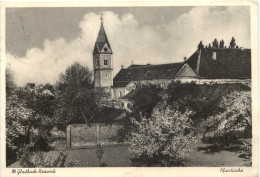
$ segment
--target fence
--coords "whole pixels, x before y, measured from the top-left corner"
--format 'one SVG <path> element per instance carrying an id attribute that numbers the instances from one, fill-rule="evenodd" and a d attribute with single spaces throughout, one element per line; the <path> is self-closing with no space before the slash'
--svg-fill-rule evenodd
<path id="1" fill-rule="evenodd" d="M 120 124 L 116 123 L 110 124 L 96 123 L 92 123 L 90 124 L 74 124 L 70 125 L 67 127 L 66 136 L 67 146 L 68 148 L 79 147 L 88 147 L 95 146 L 98 144 L 104 145 L 117 144 L 117 142 L 118 130 L 124 127 Z"/>

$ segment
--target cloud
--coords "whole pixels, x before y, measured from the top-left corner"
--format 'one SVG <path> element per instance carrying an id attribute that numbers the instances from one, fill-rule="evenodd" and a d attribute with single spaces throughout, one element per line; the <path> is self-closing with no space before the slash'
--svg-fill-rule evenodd
<path id="1" fill-rule="evenodd" d="M 166 24 L 155 26 L 144 25 L 140 26 L 135 18 L 133 14 L 123 14 L 121 16 L 110 11 L 103 12 L 104 18 L 104 26 L 113 51 L 114 69 L 115 74 L 119 71 L 121 65 L 128 66 L 133 60 L 134 63 L 143 64 L 149 63 L 154 64 L 176 62 L 183 61 L 183 57 L 188 57 L 195 51 L 200 40 L 205 44 L 212 42 L 214 38 L 220 39 L 224 39 L 226 45 L 228 46 L 232 36 L 235 37 L 237 44 L 250 49 L 250 9 L 246 7 L 194 7 L 187 13 L 180 15 L 177 19 Z M 80 36 L 72 41 L 67 41 L 62 37 L 58 39 L 51 41 L 47 38 L 43 43 L 43 48 L 33 48 L 29 49 L 24 57 L 20 57 L 7 53 L 7 61 L 14 72 L 14 77 L 17 85 L 23 86 L 28 82 L 35 82 L 36 84 L 45 83 L 55 83 L 60 73 L 64 72 L 67 67 L 77 61 L 93 70 L 92 55 L 93 48 L 99 30 L 100 24 L 99 14 L 91 13 L 87 13 L 79 24 L 79 27 L 82 31 Z"/>

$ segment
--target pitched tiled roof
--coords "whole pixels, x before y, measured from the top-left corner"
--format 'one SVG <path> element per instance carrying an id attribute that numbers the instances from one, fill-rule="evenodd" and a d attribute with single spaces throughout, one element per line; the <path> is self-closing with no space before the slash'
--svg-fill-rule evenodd
<path id="1" fill-rule="evenodd" d="M 130 68 L 143 66 L 145 66 L 147 65 L 143 65 L 133 64 L 128 67 Z"/>
<path id="2" fill-rule="evenodd" d="M 128 81 L 126 82 L 119 82 L 113 83 L 113 86 L 111 87 L 125 87 L 131 82 Z"/>
<path id="3" fill-rule="evenodd" d="M 203 48 L 200 53 L 198 49 L 187 61 L 187 62 L 192 69 L 196 72 L 198 72 L 198 74 L 201 78 L 220 79 L 236 79 L 251 78 L 251 49 L 240 49 L 220 48 Z M 214 60 L 212 56 L 215 51 L 216 55 L 216 60 Z M 200 58 L 200 60 L 197 59 Z"/>
<path id="4" fill-rule="evenodd" d="M 125 69 L 121 69 L 118 74 L 114 77 L 114 84 L 125 81 L 138 81 L 142 80 L 161 79 L 172 79 L 181 68 L 183 65 L 182 61 L 181 63 L 176 63 L 157 65 L 148 65 L 136 67 L 130 67 Z"/>

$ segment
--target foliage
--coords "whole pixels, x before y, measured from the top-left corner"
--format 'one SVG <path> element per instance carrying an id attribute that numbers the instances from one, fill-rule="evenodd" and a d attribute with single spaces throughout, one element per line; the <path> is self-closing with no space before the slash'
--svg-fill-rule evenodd
<path id="1" fill-rule="evenodd" d="M 26 141 L 26 130 L 27 126 L 26 126 L 29 119 L 31 119 L 34 110 L 26 108 L 26 106 L 24 102 L 20 101 L 16 95 L 12 95 L 8 97 L 6 104 L 6 139 L 7 157 L 10 161 L 15 160 L 16 160 L 16 158 L 19 154 L 19 150 L 25 146 Z"/>
<path id="2" fill-rule="evenodd" d="M 204 48 L 204 44 L 203 46 L 202 41 L 200 41 L 200 43 L 198 45 L 198 49 L 200 49 Z"/>
<path id="3" fill-rule="evenodd" d="M 222 98 L 222 101 L 221 101 L 219 106 L 221 107 L 223 111 L 219 112 L 219 113 L 208 118 L 206 123 L 208 128 L 208 131 L 214 132 L 214 136 L 219 137 L 236 137 L 237 133 L 240 132 L 244 132 L 244 136 L 248 137 L 246 138 L 251 138 L 252 134 L 252 125 L 251 104 L 251 93 L 249 92 L 238 92 L 236 91 Z"/>
<path id="4" fill-rule="evenodd" d="M 182 165 L 183 160 L 190 150 L 189 145 L 194 139 L 193 129 L 191 125 L 191 121 L 188 117 L 193 113 L 189 112 L 182 113 L 175 111 L 168 107 L 162 106 L 154 110 L 151 118 L 143 117 L 140 122 L 133 119 L 133 123 L 135 124 L 136 128 L 132 133 L 130 150 L 137 161 L 148 166 L 178 166 Z"/>
<path id="5" fill-rule="evenodd" d="M 160 99 L 161 101 L 161 97 L 162 96 L 158 95 L 162 89 L 156 85 L 155 85 L 149 84 L 151 85 L 138 85 L 131 98 L 134 102 L 135 105 L 134 106 L 138 109 L 137 112 L 142 112 L 142 114 L 149 116 L 151 115 L 153 109 L 159 101 Z"/>
<path id="6" fill-rule="evenodd" d="M 68 157 L 67 153 L 63 151 L 59 152 L 59 154 L 55 160 L 54 158 L 54 161 L 49 160 L 52 158 L 46 159 L 44 159 L 44 157 L 43 152 L 39 151 L 35 152 L 33 152 L 28 149 L 26 149 L 21 157 L 20 162 L 19 160 L 20 165 L 24 168 L 30 168 L 49 167 L 78 167 L 79 165 L 80 164 L 76 161 L 68 161 L 67 158 Z"/>
<path id="7" fill-rule="evenodd" d="M 13 77 L 13 73 L 8 67 L 6 70 L 6 95 L 9 96 L 13 91 L 15 87 L 14 79 Z"/>
<path id="8" fill-rule="evenodd" d="M 99 164 L 99 166 L 102 167 L 107 166 L 107 164 L 103 162 L 102 161 L 102 157 L 104 153 L 104 148 L 99 144 L 97 145 L 96 154 Z"/>
<path id="9" fill-rule="evenodd" d="M 81 65 L 77 62 L 66 69 L 65 73 L 61 74 L 58 82 L 57 83 L 57 108 L 56 113 L 58 128 L 64 130 L 67 124 L 80 123 L 84 123 L 92 121 L 93 116 L 99 109 L 99 104 L 101 99 L 105 94 L 100 90 L 94 90 L 91 80 L 92 75 L 88 68 Z"/>
<path id="10" fill-rule="evenodd" d="M 218 47 L 218 42 L 216 38 L 215 38 L 212 44 L 213 44 L 213 48 L 218 48 L 219 46 Z"/>
<path id="11" fill-rule="evenodd" d="M 233 39 L 231 39 L 229 48 L 235 48 L 236 44 L 234 37 L 231 38 Z"/>
<path id="12" fill-rule="evenodd" d="M 220 48 L 224 48 L 224 40 L 220 40 L 220 45 L 219 46 Z"/>
<path id="13" fill-rule="evenodd" d="M 10 163 L 20 157 L 21 153 L 24 151 L 25 145 L 30 144 L 36 149 L 44 150 L 48 150 L 47 138 L 50 134 L 50 131 L 53 127 L 54 119 L 49 117 L 53 116 L 54 104 L 54 98 L 47 95 L 45 95 L 23 91 L 24 90 L 19 90 L 7 96 L 6 105 L 6 131 L 7 153 L 7 159 L 9 159 Z"/>
<path id="14" fill-rule="evenodd" d="M 26 126 L 28 127 L 27 132 L 27 142 L 32 141 L 32 140 L 29 140 L 29 136 L 33 133 L 33 129 L 35 130 L 34 132 L 35 136 L 33 140 L 34 142 L 36 147 L 40 148 L 42 150 L 48 150 L 47 137 L 50 136 L 50 132 L 54 126 L 55 125 L 54 112 L 55 108 L 56 100 L 54 96 L 48 94 L 44 94 L 40 92 L 29 92 L 22 90 L 18 91 L 14 93 L 19 97 L 19 100 L 23 100 L 26 104 L 26 107 L 32 110 L 33 110 L 33 114 L 30 119 L 26 122 Z"/>
<path id="15" fill-rule="evenodd" d="M 185 112 L 187 108 L 195 113 L 191 117 L 195 126 L 200 124 L 204 122 L 208 117 L 216 114 L 220 112 L 223 108 L 219 106 L 222 97 L 225 96 L 234 91 L 250 91 L 249 87 L 242 84 L 205 84 L 199 85 L 193 82 L 189 83 L 182 83 L 177 81 L 169 85 L 167 91 L 168 98 L 167 99 L 167 104 L 173 107 L 176 111 Z"/>
<path id="16" fill-rule="evenodd" d="M 237 153 L 239 153 L 239 157 L 245 159 L 245 160 L 249 160 L 249 164 L 246 165 L 251 166 L 252 166 L 252 146 L 251 142 L 242 141 L 242 143 L 243 143 L 240 147 L 241 150 Z"/>

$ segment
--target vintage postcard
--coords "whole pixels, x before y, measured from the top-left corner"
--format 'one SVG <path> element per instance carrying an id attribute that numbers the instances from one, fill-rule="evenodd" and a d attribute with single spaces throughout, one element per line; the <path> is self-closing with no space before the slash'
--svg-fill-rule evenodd
<path id="1" fill-rule="evenodd" d="M 7 2 L 1 3 L 1 162 L 1 173 L 2 177 L 21 176 L 49 176 L 53 177 L 80 176 L 139 176 L 179 176 L 203 177 L 210 176 L 244 176 L 253 177 L 258 176 L 259 113 L 258 96 L 258 25 L 257 11 L 258 5 L 256 1 L 219 1 L 213 2 L 199 1 L 123 2 Z"/>

